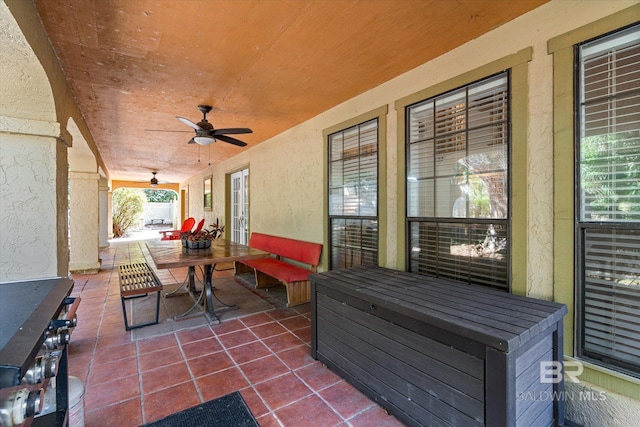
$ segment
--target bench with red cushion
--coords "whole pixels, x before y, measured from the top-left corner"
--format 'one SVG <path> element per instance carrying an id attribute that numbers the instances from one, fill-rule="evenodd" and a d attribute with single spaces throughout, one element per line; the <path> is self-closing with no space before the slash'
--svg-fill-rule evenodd
<path id="1" fill-rule="evenodd" d="M 255 274 L 257 288 L 267 287 L 279 284 L 285 284 L 287 291 L 288 307 L 310 302 L 310 283 L 308 279 L 309 274 L 317 271 L 323 244 L 315 243 L 253 232 L 250 237 L 249 246 L 258 249 L 271 253 L 272 257 L 235 262 L 235 275 L 251 272 Z M 307 264 L 308 268 L 302 266 Z"/>

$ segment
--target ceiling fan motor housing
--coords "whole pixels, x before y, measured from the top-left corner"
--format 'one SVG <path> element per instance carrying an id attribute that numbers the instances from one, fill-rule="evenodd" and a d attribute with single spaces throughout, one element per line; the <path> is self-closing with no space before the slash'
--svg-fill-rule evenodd
<path id="1" fill-rule="evenodd" d="M 205 119 L 204 119 L 196 124 L 204 130 L 209 131 L 209 130 L 213 130 L 213 125 L 210 123 Z"/>
<path id="2" fill-rule="evenodd" d="M 198 109 L 205 115 L 211 111 L 212 107 L 208 105 L 198 105 Z"/>

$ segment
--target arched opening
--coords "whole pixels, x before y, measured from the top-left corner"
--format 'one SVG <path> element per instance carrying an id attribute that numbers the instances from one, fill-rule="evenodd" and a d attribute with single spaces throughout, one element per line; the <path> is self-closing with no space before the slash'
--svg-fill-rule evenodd
<path id="1" fill-rule="evenodd" d="M 178 193 L 172 189 L 132 187 L 123 186 L 113 190 L 112 202 L 113 238 L 118 239 L 122 238 L 133 239 L 141 239 L 158 238 L 161 230 L 171 230 L 180 214 L 179 197 Z"/>

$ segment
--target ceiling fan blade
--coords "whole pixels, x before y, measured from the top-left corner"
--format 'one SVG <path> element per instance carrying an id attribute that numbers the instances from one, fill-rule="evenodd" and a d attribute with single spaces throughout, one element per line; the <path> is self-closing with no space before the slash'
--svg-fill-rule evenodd
<path id="1" fill-rule="evenodd" d="M 161 132 L 177 132 L 181 133 L 190 132 L 192 131 L 186 130 L 173 130 L 155 129 L 144 129 L 144 131 Z"/>
<path id="2" fill-rule="evenodd" d="M 177 119 L 188 126 L 196 130 L 203 130 L 202 128 L 188 119 L 178 116 L 176 116 Z"/>
<path id="3" fill-rule="evenodd" d="M 214 129 L 211 133 L 215 136 L 229 134 L 243 134 L 252 133 L 252 130 L 248 128 L 228 128 L 224 129 Z"/>
<path id="4" fill-rule="evenodd" d="M 193 137 L 188 141 L 188 144 L 195 144 L 196 142 Z"/>
<path id="5" fill-rule="evenodd" d="M 244 142 L 234 138 L 223 135 L 216 135 L 215 138 L 228 143 L 243 147 L 247 145 L 248 144 Z"/>

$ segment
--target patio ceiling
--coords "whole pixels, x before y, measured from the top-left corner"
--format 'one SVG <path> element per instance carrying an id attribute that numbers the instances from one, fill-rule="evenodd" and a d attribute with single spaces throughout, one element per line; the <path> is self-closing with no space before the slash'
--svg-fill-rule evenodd
<path id="1" fill-rule="evenodd" d="M 35 0 L 38 11 L 111 178 L 121 180 L 150 180 L 152 171 L 157 171 L 160 181 L 180 182 L 216 163 L 223 161 L 392 78 L 418 66 L 539 6 L 549 0 L 104 0 Z M 200 103 L 214 106 L 208 118 L 216 128 L 251 127 L 253 134 L 237 136 L 249 144 L 242 148 L 219 141 L 207 147 L 187 143 L 194 133 L 174 116 L 183 116 L 197 123 L 202 116 L 197 107 Z"/>

